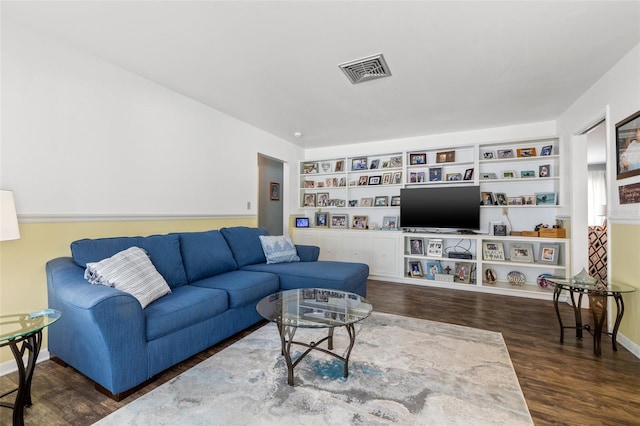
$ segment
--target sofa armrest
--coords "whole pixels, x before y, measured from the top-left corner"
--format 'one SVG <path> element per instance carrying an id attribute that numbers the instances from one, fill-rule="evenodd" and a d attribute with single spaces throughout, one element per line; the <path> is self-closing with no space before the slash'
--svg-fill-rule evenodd
<path id="1" fill-rule="evenodd" d="M 320 251 L 319 246 L 303 245 L 296 245 L 297 253 L 300 258 L 300 261 L 304 262 L 308 262 L 317 261 L 319 257 Z"/>
<path id="2" fill-rule="evenodd" d="M 84 279 L 84 268 L 80 267 L 69 257 L 50 260 L 46 265 L 48 296 L 49 307 L 60 311 L 62 315 L 59 321 L 48 329 L 48 349 L 51 354 L 58 357 L 90 378 L 114 394 L 125 391 L 148 379 L 148 365 L 144 315 L 140 304 L 133 296 L 112 288 L 100 285 L 93 285 Z"/>

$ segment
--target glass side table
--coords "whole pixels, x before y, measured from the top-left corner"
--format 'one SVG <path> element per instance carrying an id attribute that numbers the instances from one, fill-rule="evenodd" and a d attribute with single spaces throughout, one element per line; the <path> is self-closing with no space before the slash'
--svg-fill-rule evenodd
<path id="1" fill-rule="evenodd" d="M 612 297 L 616 304 L 616 315 L 613 329 L 611 333 L 605 331 L 604 333 L 611 336 L 613 350 L 617 352 L 617 334 L 624 312 L 623 294 L 635 292 L 636 288 L 624 284 L 612 283 L 607 286 L 599 286 L 595 284 L 582 284 L 571 281 L 555 280 L 551 278 L 545 279 L 555 285 L 553 300 L 555 309 L 560 325 L 560 343 L 563 343 L 564 333 L 564 328 L 576 328 L 576 338 L 581 339 L 583 335 L 582 330 L 588 331 L 593 337 L 594 354 L 601 357 L 601 337 L 603 333 L 604 322 L 607 316 L 607 299 Z M 569 292 L 576 322 L 574 326 L 563 326 L 558 306 L 558 300 L 563 289 Z M 588 295 L 593 318 L 593 328 L 589 325 L 582 325 L 581 308 L 582 297 Z"/>
<path id="2" fill-rule="evenodd" d="M 17 363 L 19 378 L 18 388 L 6 392 L 0 396 L 2 398 L 15 392 L 17 393 L 14 403 L 0 402 L 0 407 L 13 409 L 13 426 L 24 426 L 24 407 L 32 405 L 31 394 L 31 383 L 42 341 L 42 330 L 57 321 L 61 316 L 61 312 L 51 309 L 46 309 L 41 311 L 27 314 L 0 315 L 0 347 L 9 346 Z M 25 366 L 22 358 L 28 352 L 28 359 Z"/>

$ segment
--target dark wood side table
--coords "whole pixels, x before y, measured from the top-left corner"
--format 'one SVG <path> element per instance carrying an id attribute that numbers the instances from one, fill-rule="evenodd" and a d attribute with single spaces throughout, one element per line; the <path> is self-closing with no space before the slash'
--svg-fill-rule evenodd
<path id="1" fill-rule="evenodd" d="M 57 321 L 61 316 L 60 312 L 50 309 L 40 311 L 29 314 L 0 315 L 0 347 L 9 346 L 17 363 L 19 378 L 18 388 L 11 390 L 0 395 L 0 399 L 17 391 L 14 403 L 0 402 L 0 407 L 13 409 L 13 426 L 24 426 L 24 407 L 32 405 L 31 392 L 31 383 L 42 341 L 42 330 Z M 23 361 L 24 354 L 28 354 L 28 359 L 26 365 Z"/>
<path id="2" fill-rule="evenodd" d="M 604 331 L 604 334 L 611 335 L 613 351 L 617 351 L 617 334 L 624 312 L 623 294 L 637 291 L 634 287 L 625 284 L 613 283 L 606 286 L 598 286 L 594 284 L 584 284 L 567 281 L 555 280 L 551 278 L 545 278 L 555 285 L 553 300 L 560 327 L 560 343 L 563 343 L 565 328 L 574 328 L 576 332 L 576 338 L 581 339 L 583 329 L 593 335 L 593 347 L 595 356 L 601 356 L 601 337 L 603 333 L 604 323 L 607 316 L 607 298 L 613 298 L 616 305 L 616 313 L 614 325 L 611 332 Z M 558 303 L 560 295 L 564 290 L 569 292 L 574 313 L 575 321 L 575 326 L 564 326 L 559 312 Z M 593 318 L 593 325 L 583 325 L 581 313 L 581 302 L 584 295 L 588 295 Z"/>

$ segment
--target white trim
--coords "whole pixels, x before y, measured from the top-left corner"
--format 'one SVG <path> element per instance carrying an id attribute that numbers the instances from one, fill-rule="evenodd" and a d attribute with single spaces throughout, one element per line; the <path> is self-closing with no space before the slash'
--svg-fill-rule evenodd
<path id="1" fill-rule="evenodd" d="M 0 364 L 0 376 L 4 376 L 11 373 L 16 372 L 18 369 L 17 365 L 14 359 Z M 39 363 L 47 360 L 51 357 L 47 349 L 41 349 L 39 353 L 37 358 L 36 363 Z M 23 362 L 26 366 L 27 360 L 26 355 L 23 359 Z"/>
<path id="2" fill-rule="evenodd" d="M 625 217 L 616 216 L 612 217 L 607 217 L 607 222 L 610 224 L 619 224 L 636 225 L 640 225 L 640 218 L 636 217 Z"/>
<path id="3" fill-rule="evenodd" d="M 219 215 L 183 214 L 184 215 L 174 214 L 175 215 L 168 214 L 164 215 L 160 214 L 23 214 L 18 216 L 20 223 L 77 222 L 101 222 L 124 221 L 149 221 L 172 220 L 194 220 L 217 219 L 225 219 L 252 218 L 256 216 L 255 214 Z"/>
<path id="4" fill-rule="evenodd" d="M 640 346 L 633 342 L 625 336 L 619 333 L 617 335 L 617 342 L 628 350 L 635 356 L 640 359 Z"/>

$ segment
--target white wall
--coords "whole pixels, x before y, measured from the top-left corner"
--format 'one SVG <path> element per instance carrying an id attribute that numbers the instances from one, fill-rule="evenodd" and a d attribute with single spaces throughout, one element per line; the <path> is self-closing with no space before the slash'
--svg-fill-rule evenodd
<path id="1" fill-rule="evenodd" d="M 285 141 L 101 60 L 45 39 L 5 20 L 2 26 L 2 109 L 0 186 L 15 191 L 20 216 L 75 215 L 255 215 L 257 210 L 257 152 L 297 165 L 304 151 Z"/>

